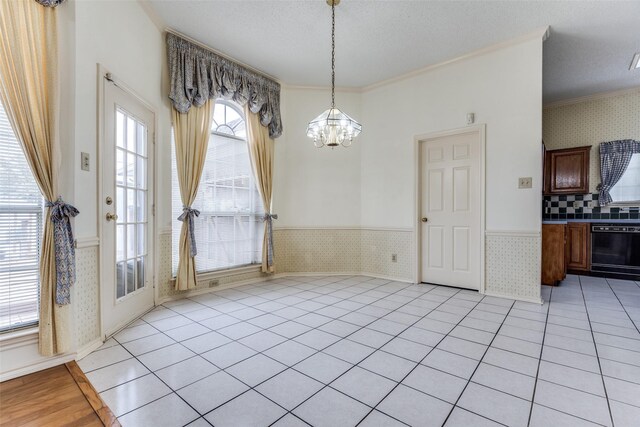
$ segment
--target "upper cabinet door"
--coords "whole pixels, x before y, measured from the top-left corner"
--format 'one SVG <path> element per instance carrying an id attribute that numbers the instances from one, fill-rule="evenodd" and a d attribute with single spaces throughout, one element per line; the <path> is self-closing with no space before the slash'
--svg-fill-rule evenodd
<path id="1" fill-rule="evenodd" d="M 546 150 L 545 161 L 545 169 L 544 173 L 545 181 L 545 194 L 583 194 L 589 192 L 589 177 L 590 155 L 591 146 L 554 150 Z"/>

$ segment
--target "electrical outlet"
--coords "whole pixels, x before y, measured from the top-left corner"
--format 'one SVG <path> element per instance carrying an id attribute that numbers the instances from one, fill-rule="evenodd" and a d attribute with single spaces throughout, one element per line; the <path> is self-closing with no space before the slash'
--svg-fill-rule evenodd
<path id="1" fill-rule="evenodd" d="M 210 280 L 208 284 L 208 287 L 215 287 L 219 285 L 219 280 L 217 279 L 212 279 L 214 280 Z"/>
<path id="2" fill-rule="evenodd" d="M 89 171 L 90 169 L 90 160 L 89 153 L 83 152 L 81 152 L 81 169 L 85 171 Z"/>
<path id="3" fill-rule="evenodd" d="M 520 177 L 518 181 L 518 188 L 522 189 L 531 188 L 532 188 L 532 177 Z"/>
<path id="4" fill-rule="evenodd" d="M 397 254 L 392 254 L 391 257 L 391 261 L 395 263 L 397 262 Z"/>
<path id="5" fill-rule="evenodd" d="M 573 203 L 573 207 L 574 209 L 578 209 L 583 207 L 583 202 L 581 201 L 574 201 Z"/>

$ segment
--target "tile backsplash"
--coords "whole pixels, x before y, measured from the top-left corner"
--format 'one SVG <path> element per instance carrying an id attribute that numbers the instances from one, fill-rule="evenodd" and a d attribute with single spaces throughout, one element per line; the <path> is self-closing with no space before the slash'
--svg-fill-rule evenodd
<path id="1" fill-rule="evenodd" d="M 543 197 L 542 210 L 543 220 L 587 219 L 600 219 L 604 221 L 612 219 L 625 219 L 636 220 L 640 219 L 640 207 L 600 207 L 598 203 L 598 193 L 592 194 L 568 195 L 547 195 Z"/>

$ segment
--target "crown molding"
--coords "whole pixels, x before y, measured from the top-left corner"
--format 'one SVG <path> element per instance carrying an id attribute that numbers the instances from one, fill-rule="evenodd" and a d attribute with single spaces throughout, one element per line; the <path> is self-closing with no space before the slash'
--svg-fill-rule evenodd
<path id="1" fill-rule="evenodd" d="M 601 92 L 590 95 L 557 101 L 543 105 L 543 109 L 549 109 L 592 101 L 598 100 L 630 94 L 636 93 L 636 92 L 640 93 L 640 86 L 615 91 Z"/>
<path id="2" fill-rule="evenodd" d="M 541 39 L 544 43 L 550 36 L 550 27 L 547 26 L 518 37 L 481 48 L 459 56 L 434 64 L 388 79 L 362 87 L 362 91 L 366 92 L 400 81 L 421 75 L 450 64 L 478 56 L 480 56 L 525 42 L 530 40 Z"/>

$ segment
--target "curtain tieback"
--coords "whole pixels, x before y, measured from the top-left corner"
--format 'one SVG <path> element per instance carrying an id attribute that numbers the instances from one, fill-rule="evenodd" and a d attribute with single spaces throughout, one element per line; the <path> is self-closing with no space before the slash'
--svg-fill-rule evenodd
<path id="1" fill-rule="evenodd" d="M 183 206 L 183 213 L 177 219 L 182 222 L 187 221 L 189 232 L 188 236 L 190 248 L 190 253 L 191 257 L 195 257 L 197 254 L 197 249 L 195 236 L 194 229 L 194 221 L 196 217 L 199 217 L 200 211 L 189 206 Z"/>
<path id="2" fill-rule="evenodd" d="M 70 289 L 76 278 L 74 238 L 71 225 L 70 218 L 77 216 L 80 212 L 73 206 L 64 202 L 60 196 L 55 202 L 47 201 L 45 206 L 50 208 L 50 217 L 54 227 L 54 241 L 56 268 L 56 303 L 62 305 L 70 303 Z"/>
<path id="3" fill-rule="evenodd" d="M 267 264 L 270 268 L 273 264 L 274 253 L 273 242 L 273 220 L 278 218 L 278 214 L 265 213 L 262 219 L 266 223 L 268 244 L 267 245 Z"/>

